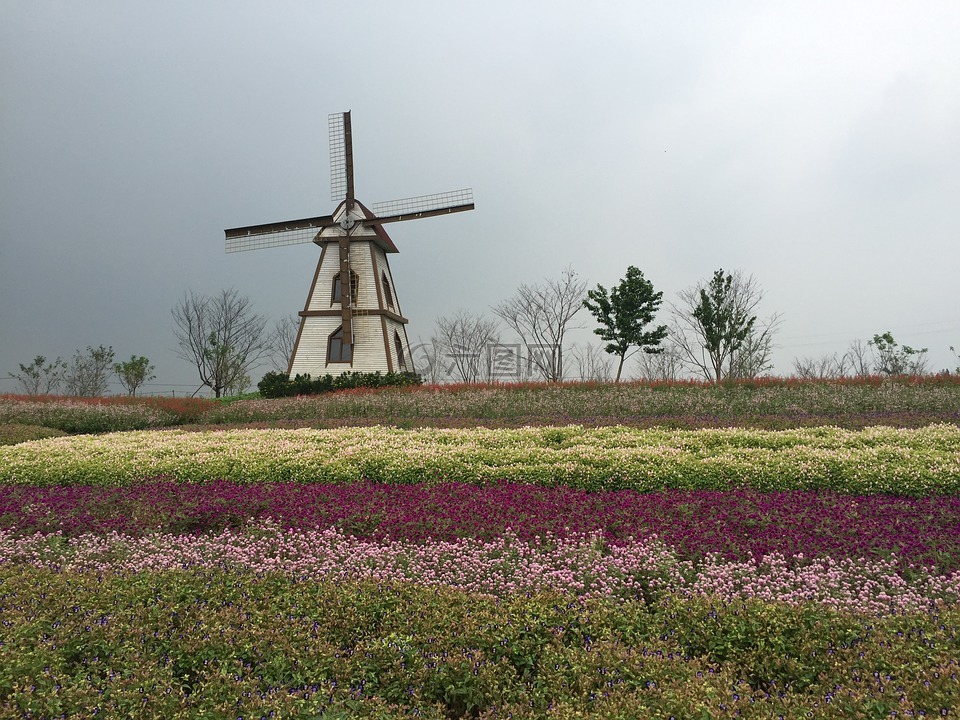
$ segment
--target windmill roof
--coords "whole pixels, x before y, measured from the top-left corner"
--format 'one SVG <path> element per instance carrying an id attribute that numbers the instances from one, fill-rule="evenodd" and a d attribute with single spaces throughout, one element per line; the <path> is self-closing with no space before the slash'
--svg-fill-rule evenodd
<path id="1" fill-rule="evenodd" d="M 380 225 L 368 225 L 360 233 L 352 236 L 352 240 L 359 240 L 372 241 L 386 253 L 399 253 L 398 249 L 384 228 Z M 335 225 L 345 210 L 345 200 L 337 207 L 332 216 L 334 224 L 327 226 L 315 241 L 320 242 L 330 242 L 337 241 L 344 235 L 344 231 Z M 355 205 L 361 212 L 364 218 L 375 221 L 376 216 L 365 206 L 361 202 L 354 200 Z"/>
<path id="2" fill-rule="evenodd" d="M 376 243 L 386 252 L 391 253 L 398 253 L 399 251 L 385 230 L 382 225 L 373 225 L 372 228 L 380 241 Z M 373 219 L 376 217 L 368 208 L 358 201 L 356 201 L 358 205 L 368 219 Z"/>

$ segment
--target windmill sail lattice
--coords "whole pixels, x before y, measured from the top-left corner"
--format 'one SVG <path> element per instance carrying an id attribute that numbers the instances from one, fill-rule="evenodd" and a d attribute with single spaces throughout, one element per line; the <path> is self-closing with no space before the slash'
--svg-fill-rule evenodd
<path id="1" fill-rule="evenodd" d="M 226 231 L 226 252 L 230 253 L 263 248 L 312 242 L 324 227 L 329 227 L 332 223 L 332 216 L 320 217 L 287 222 L 273 223 Z"/>
<path id="2" fill-rule="evenodd" d="M 374 204 L 372 212 L 355 198 L 351 119 L 350 112 L 331 114 L 328 119 L 332 201 L 340 203 L 331 215 L 228 229 L 225 234 L 227 253 L 312 242 L 321 247 L 321 253 L 304 309 L 300 313 L 300 327 L 288 369 L 290 374 L 338 374 L 349 371 L 372 372 L 415 371 L 405 328 L 408 320 L 402 315 L 387 257 L 398 250 L 382 226 L 391 223 L 465 211 L 474 209 L 472 189 L 465 189 Z"/>
<path id="3" fill-rule="evenodd" d="M 330 163 L 331 175 L 331 200 L 337 202 L 343 197 L 353 200 L 353 169 L 352 146 L 352 131 L 349 112 L 331 114 L 328 119 Z"/>
<path id="4" fill-rule="evenodd" d="M 377 203 L 373 204 L 373 213 L 377 219 L 369 220 L 364 224 L 382 224 L 468 210 L 473 208 L 473 196 L 471 188 L 448 192 Z"/>

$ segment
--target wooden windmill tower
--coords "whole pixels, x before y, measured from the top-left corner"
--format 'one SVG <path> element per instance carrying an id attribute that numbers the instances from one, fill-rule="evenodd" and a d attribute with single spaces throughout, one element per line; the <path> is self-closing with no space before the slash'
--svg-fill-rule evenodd
<path id="1" fill-rule="evenodd" d="M 304 309 L 300 313 L 300 326 L 288 370 L 289 374 L 336 375 L 346 372 L 392 372 L 415 371 L 405 326 L 387 256 L 399 251 L 382 226 L 391 223 L 475 209 L 470 189 L 374 204 L 372 212 L 355 198 L 350 112 L 329 115 L 331 179 L 331 199 L 339 204 L 331 215 L 226 230 L 226 253 L 310 242 L 321 246 L 320 256 Z"/>

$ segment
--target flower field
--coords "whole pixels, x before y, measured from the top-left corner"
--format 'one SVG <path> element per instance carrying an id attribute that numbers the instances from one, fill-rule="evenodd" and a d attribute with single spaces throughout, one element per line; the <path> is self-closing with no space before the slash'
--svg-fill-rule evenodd
<path id="1" fill-rule="evenodd" d="M 789 559 L 792 568 L 796 557 L 850 560 L 892 561 L 902 575 L 921 565 L 947 574 L 960 570 L 960 496 L 913 498 L 885 495 L 849 496 L 825 492 L 693 491 L 662 491 L 643 493 L 629 490 L 594 493 L 564 486 L 546 487 L 501 483 L 485 486 L 457 483 L 400 485 L 394 484 L 237 483 L 223 480 L 203 484 L 181 483 L 159 477 L 121 487 L 63 486 L 9 486 L 0 502 L 0 529 L 8 539 L 59 534 L 65 539 L 118 534 L 127 540 L 155 533 L 198 535 L 238 529 L 256 521 L 272 523 L 272 531 L 333 529 L 348 537 L 388 544 L 394 541 L 410 543 L 474 541 L 491 542 L 510 534 L 525 544 L 595 535 L 601 548 L 610 549 L 654 536 L 671 548 L 679 560 L 694 561 L 714 554 L 727 561 L 745 562 L 779 554 Z"/>
<path id="2" fill-rule="evenodd" d="M 107 398 L 62 398 L 55 396 L 28 396 L 0 395 L 0 425 L 11 424 L 26 424 L 58 429 L 71 433 L 85 433 L 130 430 L 169 426 L 198 420 L 205 412 L 214 408 L 217 404 L 209 400 L 178 398 L 141 398 L 124 396 Z"/>
<path id="3" fill-rule="evenodd" d="M 166 718 L 401 718 L 632 718 L 951 717 L 960 707 L 960 439 L 956 385 L 942 379 L 924 384 L 761 383 L 730 388 L 613 386 L 419 389 L 175 408 L 150 405 L 6 398 L 0 402 L 0 422 L 98 432 L 0 444 L 0 718 L 109 717 Z M 328 420 L 339 412 L 345 427 L 285 427 L 285 422 Z M 394 420 L 419 413 L 434 427 L 396 427 Z M 618 407 L 631 415 L 627 424 L 585 421 L 590 413 L 613 420 Z M 520 405 L 544 422 L 512 428 Z M 656 417 L 715 419 L 657 424 Z M 149 428 L 188 422 L 191 430 Z M 487 416 L 490 427 L 463 426 Z M 871 416 L 904 421 L 867 424 Z M 85 424 L 62 428 L 72 416 Z"/>
<path id="4" fill-rule="evenodd" d="M 363 480 L 407 484 L 452 481 L 483 484 L 499 481 L 545 485 L 560 484 L 592 490 L 723 489 L 747 487 L 763 490 L 830 490 L 858 494 L 889 493 L 909 495 L 960 494 L 960 426 L 938 425 L 917 429 L 869 428 L 856 432 L 827 427 L 780 431 L 734 429 L 676 430 L 573 426 L 508 429 L 432 429 L 408 430 L 377 426 L 360 428 L 241 430 L 208 432 L 150 431 L 54 438 L 0 448 L 0 483 L 41 485 L 123 485 L 148 476 L 169 475 L 185 482 L 208 482 L 219 478 L 251 483 L 284 481 L 350 483 Z"/>
<path id="5" fill-rule="evenodd" d="M 212 407 L 200 420 L 205 423 L 308 422 L 322 424 L 388 424 L 450 426 L 601 425 L 667 426 L 681 428 L 748 426 L 774 429 L 826 425 L 859 428 L 874 425 L 917 427 L 939 422 L 960 423 L 960 375 L 894 381 L 874 377 L 837 382 L 804 382 L 774 379 L 744 381 L 721 387 L 696 382 L 599 384 L 447 386 L 390 389 L 379 391 L 359 390 L 276 400 L 248 400 Z"/>

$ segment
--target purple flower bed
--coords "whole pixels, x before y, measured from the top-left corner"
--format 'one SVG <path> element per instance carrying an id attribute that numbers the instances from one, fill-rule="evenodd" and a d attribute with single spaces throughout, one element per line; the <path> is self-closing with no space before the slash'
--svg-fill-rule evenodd
<path id="1" fill-rule="evenodd" d="M 960 497 L 909 498 L 878 495 L 856 496 L 806 492 L 708 491 L 668 491 L 644 494 L 633 491 L 594 493 L 563 487 L 550 488 L 502 483 L 482 488 L 454 482 L 437 486 L 361 484 L 339 486 L 297 483 L 242 485 L 224 481 L 206 484 L 180 484 L 165 477 L 122 488 L 0 486 L 0 529 L 16 528 L 17 534 L 61 532 L 70 537 L 90 532 L 106 534 L 114 531 L 135 536 L 157 531 L 197 534 L 242 527 L 254 519 L 271 518 L 285 528 L 335 528 L 362 539 L 411 541 L 473 539 L 492 541 L 509 529 L 522 541 L 549 534 L 559 537 L 600 531 L 611 546 L 656 534 L 683 558 L 696 560 L 714 552 L 726 560 L 756 560 L 775 552 L 787 557 L 894 558 L 902 569 L 921 564 L 945 574 L 960 569 Z"/>

